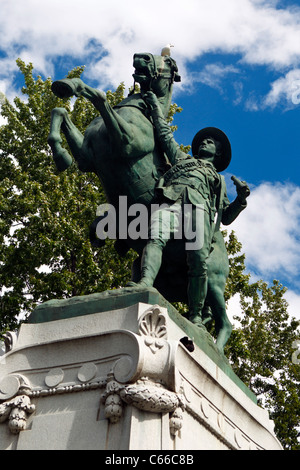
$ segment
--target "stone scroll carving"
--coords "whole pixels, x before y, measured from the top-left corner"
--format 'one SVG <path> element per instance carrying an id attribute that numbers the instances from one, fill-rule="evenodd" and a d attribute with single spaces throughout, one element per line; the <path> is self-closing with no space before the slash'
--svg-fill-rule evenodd
<path id="1" fill-rule="evenodd" d="M 7 353 L 11 351 L 15 347 L 17 340 L 18 336 L 16 332 L 7 331 L 6 333 L 2 335 L 5 348 L 5 353 Z"/>
<path id="2" fill-rule="evenodd" d="M 11 432 L 16 434 L 25 429 L 29 417 L 35 410 L 35 405 L 31 404 L 31 399 L 42 399 L 50 396 L 101 389 L 101 402 L 103 403 L 105 416 L 112 424 L 118 422 L 122 416 L 124 407 L 129 405 L 143 411 L 161 414 L 169 413 L 170 432 L 174 436 L 182 426 L 182 417 L 185 407 L 185 399 L 176 373 L 175 358 L 178 342 L 168 340 L 168 316 L 165 309 L 155 305 L 146 309 L 138 319 L 136 334 L 126 330 L 116 330 L 102 334 L 95 344 L 101 345 L 103 341 L 107 341 L 107 345 L 117 345 L 106 352 L 109 358 L 115 356 L 115 361 L 112 365 L 109 373 L 103 377 L 99 375 L 97 361 L 78 364 L 73 380 L 67 380 L 66 369 L 64 365 L 54 367 L 45 372 L 44 382 L 33 387 L 25 376 L 18 374 L 5 375 L 0 381 L 0 423 L 7 423 Z M 9 345 L 13 346 L 13 337 Z"/>
<path id="3" fill-rule="evenodd" d="M 185 399 L 180 390 L 176 392 L 175 379 L 176 372 L 174 357 L 176 346 L 168 341 L 167 328 L 167 316 L 162 308 L 155 304 L 147 309 L 140 317 L 138 324 L 139 335 L 141 339 L 139 352 L 143 359 L 140 363 L 140 376 L 132 383 L 122 383 L 118 382 L 120 363 L 124 368 L 130 358 L 120 358 L 108 377 L 106 389 L 102 397 L 105 408 L 105 416 L 112 423 L 117 423 L 122 415 L 124 404 L 131 405 L 141 410 L 156 413 L 170 413 L 170 431 L 173 436 L 182 428 L 182 414 L 185 408 Z"/>

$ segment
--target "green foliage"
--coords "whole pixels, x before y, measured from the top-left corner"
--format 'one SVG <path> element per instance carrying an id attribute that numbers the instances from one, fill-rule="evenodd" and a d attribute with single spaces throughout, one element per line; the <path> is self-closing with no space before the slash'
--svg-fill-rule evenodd
<path id="1" fill-rule="evenodd" d="M 113 248 L 114 241 L 107 241 L 102 250 L 94 250 L 89 241 L 89 225 L 95 218 L 97 206 L 106 200 L 99 181 L 94 175 L 79 172 L 75 164 L 63 173 L 57 173 L 47 141 L 52 108 L 59 106 L 65 107 L 81 132 L 99 114 L 89 101 L 79 98 L 75 101 L 55 97 L 51 90 L 52 80 L 34 76 L 32 64 L 26 65 L 19 59 L 17 63 L 24 76 L 25 85 L 22 90 L 25 100 L 17 97 L 12 105 L 6 100 L 2 106 L 1 113 L 6 120 L 0 129 L 0 331 L 16 329 L 20 321 L 19 315 L 26 317 L 37 304 L 55 298 L 63 298 L 117 288 L 125 285 L 131 274 L 131 264 L 136 254 L 131 251 L 121 259 Z M 249 275 L 245 273 L 245 256 L 241 253 L 242 247 L 233 232 L 227 238 L 227 248 L 229 255 L 230 271 L 225 294 L 226 300 L 239 294 L 241 311 L 225 351 L 236 373 L 259 397 L 261 404 L 269 410 L 271 419 L 274 419 L 277 435 L 285 449 L 300 449 L 299 438 L 300 414 L 300 366 L 292 363 L 292 344 L 299 336 L 299 322 L 289 317 L 284 296 L 285 288 L 276 280 L 271 287 L 262 281 L 251 283 Z M 125 87 L 122 82 L 115 92 L 107 91 L 107 97 L 112 107 L 124 98 Z M 172 128 L 173 116 L 182 109 L 173 103 L 167 120 Z M 85 67 L 78 67 L 68 73 L 68 78 L 81 77 Z M 188 153 L 191 146 L 181 147 Z M 186 307 L 182 305 L 177 305 L 183 311 Z M 64 138 L 63 145 L 68 147 Z"/>
<path id="2" fill-rule="evenodd" d="M 169 124 L 172 131 L 173 132 L 175 132 L 176 131 L 178 127 L 176 125 L 172 125 L 174 118 L 175 114 L 182 112 L 182 108 L 177 105 L 176 103 L 172 103 L 170 106 L 169 112 L 166 120 Z"/>
<path id="3" fill-rule="evenodd" d="M 235 316 L 235 326 L 225 350 L 235 372 L 242 381 L 249 386 L 258 397 L 259 403 L 269 410 L 270 418 L 274 421 L 276 433 L 284 449 L 300 450 L 300 365 L 292 363 L 293 342 L 300 337 L 299 326 L 300 322 L 289 316 L 287 303 L 284 297 L 286 290 L 276 279 L 271 286 L 261 280 L 254 283 L 250 283 L 250 276 L 245 273 L 245 256 L 241 254 L 241 245 L 232 231 L 227 241 L 230 265 L 230 273 L 227 284 L 226 295 L 227 300 L 233 295 L 238 294 L 240 298 L 240 314 Z"/>
<path id="4" fill-rule="evenodd" d="M 51 90 L 51 78 L 43 81 L 41 77 L 34 78 L 32 64 L 26 65 L 19 59 L 18 65 L 24 76 L 25 82 L 22 92 L 26 97 L 24 101 L 17 96 L 13 105 L 6 100 L 2 107 L 2 116 L 7 120 L 0 130 L 0 239 L 1 243 L 0 262 L 1 307 L 0 312 L 0 331 L 17 327 L 19 315 L 26 316 L 37 304 L 50 299 L 81 295 L 122 286 L 130 277 L 131 264 L 134 254 L 130 252 L 122 261 L 113 248 L 113 241 L 108 241 L 101 253 L 93 250 L 89 241 L 89 225 L 95 218 L 97 206 L 105 200 L 102 188 L 97 178 L 92 174 L 81 174 L 75 164 L 64 173 L 57 173 L 47 141 L 52 108 L 62 106 L 67 109 L 77 127 L 83 131 L 93 118 L 99 114 L 87 100 L 77 99 L 73 106 L 71 100 L 62 100 L 55 97 Z M 113 106 L 124 98 L 124 87 L 122 83 L 115 92 L 107 92 L 108 99 Z M 77 67 L 68 74 L 69 78 L 81 76 L 84 67 Z"/>

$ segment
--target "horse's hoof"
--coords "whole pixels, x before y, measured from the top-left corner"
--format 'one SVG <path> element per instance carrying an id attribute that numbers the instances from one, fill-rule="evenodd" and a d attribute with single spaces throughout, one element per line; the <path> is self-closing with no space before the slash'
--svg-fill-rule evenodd
<path id="1" fill-rule="evenodd" d="M 76 83 L 74 83 L 73 79 L 64 79 L 53 82 L 53 83 L 51 87 L 52 90 L 55 95 L 60 98 L 69 98 L 77 94 L 76 85 Z"/>
<path id="2" fill-rule="evenodd" d="M 71 165 L 73 161 L 72 158 L 68 152 L 68 151 L 62 148 L 59 152 L 58 152 L 53 155 L 53 159 L 59 172 L 61 172 L 65 170 Z"/>

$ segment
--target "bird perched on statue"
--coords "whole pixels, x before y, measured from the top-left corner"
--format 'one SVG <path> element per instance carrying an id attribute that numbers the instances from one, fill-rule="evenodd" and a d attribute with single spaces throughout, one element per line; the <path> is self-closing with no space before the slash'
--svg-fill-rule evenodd
<path id="1" fill-rule="evenodd" d="M 171 56 L 171 47 L 175 47 L 173 45 L 169 44 L 164 47 L 163 48 L 161 52 L 161 56 Z"/>

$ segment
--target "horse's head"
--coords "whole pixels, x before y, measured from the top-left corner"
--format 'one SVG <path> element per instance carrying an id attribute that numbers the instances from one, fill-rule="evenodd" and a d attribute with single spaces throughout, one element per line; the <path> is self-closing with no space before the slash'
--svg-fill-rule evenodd
<path id="1" fill-rule="evenodd" d="M 174 59 L 169 56 L 160 56 L 149 53 L 138 53 L 134 55 L 133 61 L 133 65 L 135 69 L 135 73 L 133 75 L 135 82 L 139 83 L 142 91 L 147 91 L 152 90 L 159 96 L 165 93 L 168 86 L 169 90 L 174 81 L 178 83 L 181 79 L 178 73 L 178 68 Z"/>

